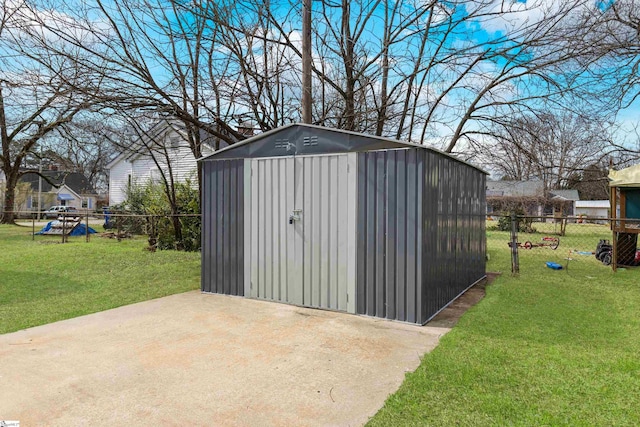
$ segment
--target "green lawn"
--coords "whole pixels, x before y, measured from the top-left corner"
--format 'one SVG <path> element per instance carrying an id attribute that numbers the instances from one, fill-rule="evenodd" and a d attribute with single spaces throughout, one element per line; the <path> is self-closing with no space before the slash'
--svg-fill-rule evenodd
<path id="1" fill-rule="evenodd" d="M 591 257 L 574 254 L 568 270 L 550 270 L 544 263 L 549 260 L 565 263 L 569 250 L 594 250 L 599 238 L 611 238 L 606 226 L 570 225 L 558 251 L 540 248 L 520 252 L 521 274 L 517 277 L 511 277 L 507 233 L 488 230 L 489 271 L 503 271 L 502 275 L 489 286 L 484 300 L 467 312 L 453 330 L 444 336 L 439 346 L 424 358 L 416 372 L 408 374 L 400 390 L 389 398 L 384 407 L 370 422 L 370 426 L 389 425 L 441 426 L 458 425 L 480 426 L 525 425 L 572 425 L 599 426 L 640 425 L 640 269 L 624 269 L 615 273 Z M 519 241 L 535 241 L 550 231 L 550 224 L 537 224 L 540 234 L 521 235 Z"/>
<path id="2" fill-rule="evenodd" d="M 438 425 L 640 425 L 640 269 L 624 269 L 614 273 L 590 256 L 573 254 L 569 270 L 551 270 L 545 266 L 545 260 L 565 264 L 568 251 L 593 250 L 599 238 L 610 238 L 606 226 L 569 225 L 557 251 L 540 247 L 520 252 L 521 275 L 511 277 L 508 233 L 491 230 L 487 231 L 489 260 L 488 271 L 504 272 L 487 290 L 487 296 L 466 314 L 433 352 L 426 355 L 417 371 L 409 374 L 398 392 L 390 397 L 382 410 L 371 420 L 370 425 Z M 0 334 L 166 295 L 199 288 L 199 254 L 168 251 L 152 253 L 145 251 L 145 239 L 117 241 L 93 236 L 89 244 L 79 236 L 63 246 L 56 237 L 39 236 L 31 240 L 30 229 L 0 225 Z M 551 224 L 536 224 L 539 234 L 520 235 L 520 241 L 539 241 L 542 236 L 555 232 Z"/>
<path id="3" fill-rule="evenodd" d="M 129 239 L 118 242 L 114 239 L 101 238 L 93 235 L 89 243 L 85 243 L 85 237 L 71 237 L 69 243 L 60 244 L 60 237 L 38 236 L 32 241 L 31 228 L 4 225 L 0 225 L 0 333 L 5 333 L 137 302 L 199 288 L 200 266 L 200 254 L 169 251 L 150 252 L 145 250 L 146 242 L 145 238 Z"/>

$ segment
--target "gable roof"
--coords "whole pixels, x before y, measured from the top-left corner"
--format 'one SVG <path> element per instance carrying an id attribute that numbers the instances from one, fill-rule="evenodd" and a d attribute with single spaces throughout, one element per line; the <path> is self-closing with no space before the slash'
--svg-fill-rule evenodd
<path id="1" fill-rule="evenodd" d="M 544 196 L 544 185 L 543 181 L 533 180 L 526 181 L 504 180 L 495 181 L 487 180 L 486 185 L 486 197 L 527 197 L 531 198 Z"/>
<path id="2" fill-rule="evenodd" d="M 169 119 L 162 119 L 155 122 L 147 132 L 146 130 L 146 135 L 139 136 L 132 144 L 130 148 L 117 154 L 104 168 L 110 169 L 119 162 L 124 159 L 129 159 L 137 155 L 144 155 L 148 154 L 147 148 L 139 141 L 146 136 L 153 138 L 171 129 L 181 136 L 185 129 L 184 123 Z M 203 129 L 199 128 L 198 131 L 201 143 L 213 151 L 216 143 L 217 137 Z M 220 146 L 225 147 L 229 145 L 225 142 L 220 140 Z"/>
<path id="3" fill-rule="evenodd" d="M 361 152 L 389 149 L 397 149 L 416 148 L 431 151 L 442 155 L 486 173 L 485 171 L 474 165 L 470 164 L 451 155 L 427 146 L 349 131 L 301 123 L 294 123 L 262 133 L 219 150 L 210 155 L 202 157 L 199 161 L 246 158 L 275 157 L 301 155 Z"/>
<path id="4" fill-rule="evenodd" d="M 42 175 L 46 176 L 51 183 L 44 179 L 42 179 L 42 192 L 50 192 L 55 187 L 56 189 L 64 185 L 65 185 L 79 195 L 84 194 L 96 194 L 96 192 L 87 178 L 81 173 L 76 172 L 54 171 L 43 171 Z M 20 178 L 20 182 L 29 183 L 33 191 L 38 191 L 39 183 L 39 175 L 34 172 L 27 172 Z M 52 182 L 54 186 L 51 185 Z"/>
<path id="5" fill-rule="evenodd" d="M 579 194 L 577 190 L 573 189 L 567 189 L 565 190 L 551 190 L 550 195 L 551 199 L 560 200 L 571 201 L 575 201 L 580 200 Z"/>

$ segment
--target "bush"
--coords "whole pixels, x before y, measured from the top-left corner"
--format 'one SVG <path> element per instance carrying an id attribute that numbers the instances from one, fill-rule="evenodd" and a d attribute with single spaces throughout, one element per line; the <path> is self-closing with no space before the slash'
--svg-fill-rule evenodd
<path id="1" fill-rule="evenodd" d="M 501 231 L 511 231 L 512 214 L 516 214 L 517 230 L 519 232 L 533 233 L 537 231 L 532 227 L 533 218 L 524 217 L 525 213 L 522 209 L 517 209 L 510 212 L 503 212 L 500 217 L 498 221 L 497 229 Z"/>
<path id="2" fill-rule="evenodd" d="M 198 215 L 200 211 L 198 190 L 188 181 L 175 184 L 177 214 L 182 236 L 181 242 L 177 240 L 172 214 L 171 206 L 162 185 L 158 184 L 139 185 L 133 186 L 127 191 L 127 200 L 120 205 L 114 207 L 114 212 L 140 215 L 136 217 L 118 217 L 115 222 L 121 230 L 136 234 L 148 234 L 150 246 L 163 250 L 168 249 L 182 249 L 186 251 L 200 251 L 201 243 L 200 237 L 201 231 L 201 221 Z"/>

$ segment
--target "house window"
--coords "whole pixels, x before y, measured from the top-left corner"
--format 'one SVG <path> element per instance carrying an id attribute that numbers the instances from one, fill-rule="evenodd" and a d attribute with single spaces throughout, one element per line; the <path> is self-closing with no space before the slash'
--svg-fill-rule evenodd
<path id="1" fill-rule="evenodd" d="M 88 199 L 82 199 L 82 203 L 81 207 L 87 209 L 85 208 L 89 208 L 89 206 Z"/>
<path id="2" fill-rule="evenodd" d="M 181 138 L 178 136 L 171 136 L 169 139 L 170 143 L 170 147 L 173 149 L 175 149 L 179 148 Z"/>
<path id="3" fill-rule="evenodd" d="M 128 189 L 131 189 L 132 183 L 132 176 L 133 175 L 129 174 L 128 173 L 127 182 Z"/>

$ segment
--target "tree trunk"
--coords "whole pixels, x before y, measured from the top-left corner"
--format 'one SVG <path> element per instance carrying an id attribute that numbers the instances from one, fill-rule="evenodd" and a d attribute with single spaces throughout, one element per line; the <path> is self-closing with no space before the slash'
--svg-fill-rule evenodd
<path id="1" fill-rule="evenodd" d="M 3 214 L 0 223 L 5 224 L 15 224 L 14 200 L 15 202 L 15 185 L 10 185 L 9 179 L 7 179 L 5 192 L 4 197 L 4 205 Z"/>
<path id="2" fill-rule="evenodd" d="M 175 249 L 180 251 L 184 250 L 183 236 L 182 231 L 182 225 L 177 210 L 172 206 L 172 222 L 174 230 L 175 244 Z"/>
<path id="3" fill-rule="evenodd" d="M 355 92 L 356 80 L 354 76 L 355 59 L 354 54 L 354 42 L 350 27 L 350 1 L 343 0 L 342 5 L 342 28 L 341 26 L 342 57 L 345 69 L 345 90 L 344 123 L 343 128 L 351 131 L 355 130 Z"/>

